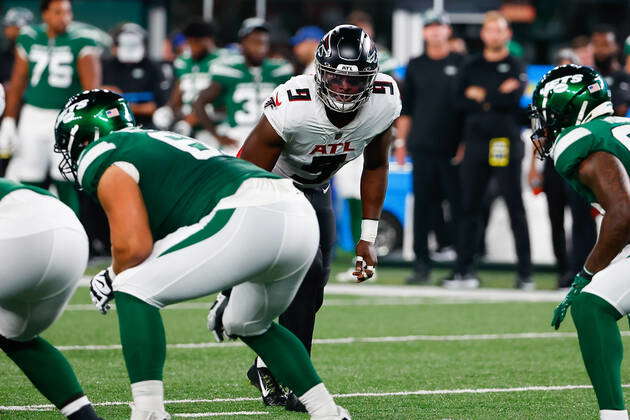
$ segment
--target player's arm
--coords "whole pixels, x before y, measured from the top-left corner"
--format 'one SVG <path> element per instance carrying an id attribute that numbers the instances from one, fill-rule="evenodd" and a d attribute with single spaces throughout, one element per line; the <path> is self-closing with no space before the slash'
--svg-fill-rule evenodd
<path id="1" fill-rule="evenodd" d="M 113 258 L 112 269 L 117 274 L 141 263 L 151 255 L 153 247 L 153 240 L 149 225 L 148 215 L 140 189 L 136 181 L 119 167 L 112 165 L 101 176 L 97 189 L 97 196 L 106 214 L 109 223 Z"/>
<path id="2" fill-rule="evenodd" d="M 220 84 L 212 82 L 209 87 L 200 92 L 192 107 L 194 113 L 203 127 L 213 135 L 218 138 L 219 136 L 216 131 L 215 125 L 205 110 L 205 106 L 217 100 L 221 94 L 222 88 Z"/>
<path id="3" fill-rule="evenodd" d="M 377 136 L 364 149 L 364 164 L 360 184 L 362 207 L 362 213 L 361 238 L 356 246 L 357 263 L 354 274 L 360 282 L 372 277 L 377 261 L 377 257 L 374 245 L 377 233 L 378 225 L 386 193 L 389 164 L 389 157 L 390 145 L 393 139 L 392 126 Z"/>
<path id="4" fill-rule="evenodd" d="M 6 107 L 4 117 L 0 126 L 0 158 L 4 159 L 10 157 L 14 148 L 18 142 L 16 121 L 24 91 L 28 82 L 28 61 L 20 54 L 18 49 L 16 49 L 15 59 L 11 78 L 6 93 Z"/>
<path id="5" fill-rule="evenodd" d="M 77 69 L 81 85 L 83 89 L 88 90 L 94 89 L 100 87 L 102 83 L 102 72 L 100 59 L 98 54 L 92 53 L 81 55 L 77 62 Z"/>
<path id="6" fill-rule="evenodd" d="M 617 157 L 606 152 L 595 152 L 587 157 L 579 166 L 578 173 L 579 180 L 593 192 L 598 202 L 606 212 L 602 220 L 600 231 L 597 241 L 585 263 L 585 268 L 593 274 L 607 267 L 610 263 L 630 241 L 630 179 L 624 167 Z"/>
<path id="7" fill-rule="evenodd" d="M 271 171 L 276 163 L 284 146 L 285 142 L 270 124 L 265 115 L 263 115 L 259 122 L 249 135 L 241 149 L 238 156 L 243 159 L 249 161 L 266 170 Z"/>
<path id="8" fill-rule="evenodd" d="M 9 85 L 6 94 L 6 103 L 5 118 L 9 117 L 15 119 L 17 118 L 20 105 L 22 98 L 28 82 L 28 62 L 16 49 L 15 58 Z"/>

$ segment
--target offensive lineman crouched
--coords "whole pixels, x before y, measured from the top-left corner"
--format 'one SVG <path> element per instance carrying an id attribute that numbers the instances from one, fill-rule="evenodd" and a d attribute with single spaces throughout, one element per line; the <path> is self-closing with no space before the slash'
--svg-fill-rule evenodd
<path id="1" fill-rule="evenodd" d="M 364 31 L 354 25 L 340 25 L 326 34 L 319 43 L 315 58 L 315 74 L 297 76 L 276 88 L 264 105 L 264 115 L 246 140 L 239 156 L 263 168 L 290 179 L 302 190 L 315 209 L 319 223 L 320 241 L 317 255 L 291 305 L 280 317 L 280 323 L 296 335 L 310 353 L 316 313 L 323 303 L 323 292 L 329 276 L 332 250 L 335 240 L 335 221 L 331 203 L 330 180 L 341 167 L 363 154 L 364 161 L 360 184 L 363 214 L 361 239 L 356 246 L 357 263 L 355 275 L 360 282 L 373 275 L 377 260 L 374 244 L 387 184 L 391 127 L 401 110 L 400 95 L 395 81 L 389 76 L 378 72 L 378 54 L 374 43 Z M 286 395 L 269 374 L 261 360 L 257 360 L 247 373 L 250 381 L 260 389 L 265 404 L 274 405 L 286 404 L 287 409 L 297 411 L 301 408 L 291 394 Z"/>
<path id="2" fill-rule="evenodd" d="M 316 252 L 318 233 L 314 212 L 307 200 L 290 182 L 240 159 L 223 155 L 195 140 L 175 133 L 139 129 L 125 99 L 109 91 L 91 90 L 72 97 L 58 117 L 55 130 L 55 150 L 63 155 L 62 173 L 78 182 L 88 193 L 97 197 L 107 216 L 111 232 L 113 265 L 92 279 L 91 292 L 97 308 L 106 314 L 109 300 L 116 298 L 122 346 L 133 395 L 132 420 L 162 420 L 171 418 L 164 410 L 162 375 L 166 350 L 164 331 L 159 310 L 167 305 L 207 295 L 232 287 L 231 300 L 223 302 L 221 333 L 239 337 L 267 362 L 271 371 L 294 389 L 314 420 L 350 420 L 346 410 L 336 405 L 314 369 L 306 352 L 294 335 L 272 322 L 291 302 Z M 216 319 L 209 319 L 209 328 L 219 330 Z"/>

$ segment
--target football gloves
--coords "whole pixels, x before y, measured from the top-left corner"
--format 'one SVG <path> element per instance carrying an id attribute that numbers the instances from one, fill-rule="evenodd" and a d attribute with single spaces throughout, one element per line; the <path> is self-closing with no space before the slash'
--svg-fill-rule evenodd
<path id="1" fill-rule="evenodd" d="M 217 296 L 209 311 L 207 318 L 207 326 L 214 336 L 217 342 L 223 342 L 226 336 L 231 339 L 236 338 L 231 336 L 230 336 L 225 332 L 222 319 L 225 310 L 229 301 L 229 291 L 227 292 L 220 292 Z"/>
<path id="2" fill-rule="evenodd" d="M 551 325 L 557 330 L 564 319 L 567 311 L 576 297 L 582 290 L 585 286 L 589 284 L 593 275 L 588 273 L 583 269 L 576 275 L 569 291 L 565 297 L 554 310 Z"/>
<path id="3" fill-rule="evenodd" d="M 173 123 L 175 119 L 174 113 L 172 109 L 168 106 L 162 106 L 155 111 L 152 116 L 152 121 L 156 128 L 162 130 L 166 130 L 170 128 Z"/>
<path id="4" fill-rule="evenodd" d="M 17 129 L 15 119 L 10 117 L 5 117 L 2 121 L 0 128 L 0 158 L 6 158 L 10 157 L 12 153 L 17 142 Z"/>
<path id="5" fill-rule="evenodd" d="M 112 282 L 115 277 L 112 267 L 109 267 L 96 274 L 90 282 L 90 292 L 91 300 L 99 311 L 105 315 L 112 306 L 108 303 L 114 298 L 113 291 Z"/>

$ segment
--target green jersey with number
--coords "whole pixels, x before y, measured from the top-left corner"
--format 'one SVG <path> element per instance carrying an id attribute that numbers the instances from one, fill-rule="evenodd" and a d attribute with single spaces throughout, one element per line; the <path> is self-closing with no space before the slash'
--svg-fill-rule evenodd
<path id="1" fill-rule="evenodd" d="M 4 198 L 8 194 L 14 191 L 22 189 L 27 189 L 43 195 L 53 196 L 53 194 L 46 190 L 36 187 L 15 182 L 2 178 L 0 178 L 0 200 Z"/>
<path id="2" fill-rule="evenodd" d="M 211 70 L 213 81 L 221 86 L 221 95 L 215 102 L 224 106 L 227 117 L 226 122 L 230 127 L 245 126 L 254 126 L 258 121 L 263 111 L 263 103 L 271 94 L 277 86 L 287 81 L 293 74 L 293 66 L 285 60 L 265 59 L 260 67 L 249 67 L 242 56 L 237 59 L 221 60 L 212 65 Z"/>
<path id="3" fill-rule="evenodd" d="M 210 69 L 213 62 L 218 59 L 236 55 L 224 49 L 218 49 L 209 53 L 200 59 L 196 60 L 188 53 L 183 54 L 176 59 L 174 63 L 175 73 L 176 77 L 179 82 L 179 87 L 181 91 L 181 98 L 183 107 L 182 112 L 188 115 L 191 111 L 191 106 L 200 92 L 208 87 L 212 79 Z"/>
<path id="4" fill-rule="evenodd" d="M 38 107 L 48 109 L 61 109 L 69 97 L 83 90 L 82 89 L 77 69 L 77 65 L 79 58 L 87 54 L 98 54 L 100 50 L 95 41 L 80 27 L 70 26 L 66 32 L 50 40 L 44 24 L 35 26 L 26 26 L 22 28 L 16 43 L 17 50 L 21 57 L 28 62 L 28 82 L 24 97 L 25 103 Z"/>
<path id="5" fill-rule="evenodd" d="M 95 197 L 99 181 L 106 169 L 115 164 L 134 177 L 140 187 L 149 218 L 150 227 L 154 240 L 158 240 L 181 227 L 191 225 L 208 215 L 222 198 L 233 195 L 244 181 L 250 178 L 278 178 L 280 177 L 264 170 L 251 163 L 234 157 L 223 155 L 215 149 L 210 148 L 191 138 L 168 132 L 130 128 L 114 132 L 90 144 L 81 154 L 78 164 L 78 179 L 82 187 Z"/>
<path id="6" fill-rule="evenodd" d="M 600 151 L 607 152 L 617 157 L 623 165 L 626 171 L 630 176 L 630 118 L 608 116 L 597 118 L 589 122 L 563 130 L 553 146 L 552 152 L 555 168 L 568 182 L 573 188 L 590 202 L 597 202 L 593 192 L 579 181 L 578 174 L 579 164 L 591 154 Z"/>

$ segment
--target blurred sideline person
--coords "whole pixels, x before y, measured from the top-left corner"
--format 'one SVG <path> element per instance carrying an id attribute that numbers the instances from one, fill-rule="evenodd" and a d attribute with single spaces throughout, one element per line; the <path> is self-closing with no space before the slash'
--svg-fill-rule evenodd
<path id="1" fill-rule="evenodd" d="M 195 114 L 201 124 L 219 143 L 219 148 L 227 154 L 236 155 L 238 151 L 262 114 L 263 104 L 277 86 L 288 80 L 293 74 L 293 66 L 285 60 L 268 58 L 270 45 L 269 26 L 260 18 L 249 18 L 244 21 L 238 33 L 242 56 L 218 61 L 211 66 L 212 81 L 209 87 L 201 91 L 193 105 Z M 225 107 L 226 121 L 219 129 L 206 111 L 206 104 L 219 105 Z"/>
<path id="2" fill-rule="evenodd" d="M 59 199 L 79 214 L 79 198 L 71 183 L 65 182 L 58 169 L 60 159 L 53 152 L 53 129 L 56 116 L 68 97 L 82 90 L 94 88 L 101 85 L 100 49 L 92 38 L 86 36 L 82 29 L 69 28 L 73 18 L 72 7 L 70 0 L 41 0 L 41 11 L 44 24 L 23 27 L 17 40 L 15 61 L 10 83 L 11 87 L 7 94 L 7 105 L 4 118 L 0 127 L 0 155 L 13 155 L 6 172 L 7 179 L 43 186 L 49 175 L 55 185 Z"/>
<path id="3" fill-rule="evenodd" d="M 359 157 L 343 166 L 335 175 L 333 182 L 336 192 L 345 202 L 349 211 L 350 224 L 353 241 L 356 244 L 360 239 L 361 234 L 362 212 L 361 192 L 360 190 L 362 171 L 364 165 L 363 156 Z M 371 16 L 362 10 L 355 10 L 348 15 L 347 22 L 360 28 L 374 41 L 378 52 L 379 68 L 379 72 L 389 75 L 395 79 L 395 71 L 398 66 L 398 62 L 385 47 L 376 43 L 374 24 Z M 336 280 L 342 282 L 348 282 L 355 281 L 356 277 L 352 274 L 355 272 L 355 264 L 352 262 L 347 270 L 337 274 Z M 377 280 L 377 276 L 375 272 L 374 275 L 368 280 L 372 282 Z"/>
<path id="4" fill-rule="evenodd" d="M 595 221 L 591 214 L 590 204 L 585 200 L 565 182 L 553 166 L 553 161 L 546 159 L 543 164 L 542 172 L 538 168 L 540 160 L 536 158 L 537 153 L 534 147 L 528 177 L 528 182 L 534 193 L 544 192 L 546 197 L 548 214 L 551 228 L 553 252 L 556 260 L 557 282 L 557 288 L 565 288 L 570 287 L 572 280 L 582 267 L 597 238 L 597 233 Z M 557 53 L 554 61 L 556 65 L 579 64 L 577 55 L 570 49 L 561 49 Z M 570 208 L 572 221 L 571 230 L 571 246 L 568 253 L 565 228 L 565 207 Z"/>
<path id="5" fill-rule="evenodd" d="M 593 45 L 590 37 L 582 35 L 574 38 L 571 42 L 571 50 L 577 55 L 578 61 L 581 65 L 590 67 L 594 67 L 595 63 Z"/>
<path id="6" fill-rule="evenodd" d="M 192 21 L 184 28 L 183 33 L 188 47 L 186 51 L 177 57 L 174 62 L 175 76 L 176 80 L 172 89 L 167 105 L 159 109 L 153 116 L 153 121 L 159 129 L 171 129 L 183 135 L 200 135 L 199 131 L 203 128 L 199 123 L 192 107 L 200 92 L 207 88 L 212 80 L 211 67 L 212 63 L 230 53 L 226 50 L 217 48 L 214 39 L 214 28 L 210 23 L 199 21 Z"/>
<path id="7" fill-rule="evenodd" d="M 0 82 L 4 85 L 8 84 L 13 66 L 15 54 L 16 41 L 19 35 L 21 28 L 30 24 L 33 20 L 33 15 L 31 11 L 22 7 L 15 7 L 8 10 L 5 14 L 2 20 L 3 32 L 6 43 L 5 47 L 0 53 Z"/>
<path id="8" fill-rule="evenodd" d="M 558 330 L 569 308 L 578 334 L 580 350 L 598 402 L 600 419 L 605 420 L 628 419 L 621 379 L 621 364 L 623 357 L 623 346 L 617 322 L 630 312 L 630 193 L 630 150 L 628 146 L 628 134 L 630 130 L 630 119 L 612 116 L 611 94 L 602 76 L 591 68 L 566 64 L 553 69 L 544 76 L 534 90 L 530 112 L 533 132 L 532 141 L 540 156 L 552 158 L 556 170 L 581 196 L 602 210 L 603 216 L 598 239 L 580 271 L 575 277 L 570 290 L 562 302 L 555 308 L 551 325 Z"/>
<path id="9" fill-rule="evenodd" d="M 398 132 L 394 152 L 398 164 L 404 165 L 408 152 L 413 162 L 414 216 L 413 220 L 415 261 L 413 274 L 406 282 L 411 283 L 428 283 L 432 265 L 428 245 L 428 235 L 435 219 L 441 215 L 443 198 L 448 203 L 453 227 L 457 226 L 461 211 L 458 169 L 452 162 L 459 143 L 459 118 L 456 103 L 457 84 L 459 73 L 464 57 L 450 51 L 449 39 L 451 29 L 447 15 L 430 12 L 424 18 L 423 38 L 426 43 L 425 53 L 419 57 L 412 59 L 407 67 L 403 95 L 403 106 L 397 126 Z M 451 241 L 455 242 L 456 232 L 451 232 Z"/>
<path id="10" fill-rule="evenodd" d="M 289 39 L 292 46 L 293 53 L 298 63 L 303 69 L 301 74 L 314 74 L 316 70 L 315 67 L 315 53 L 320 40 L 324 36 L 324 32 L 318 26 L 306 26 L 299 29 L 294 36 Z"/>
<path id="11" fill-rule="evenodd" d="M 619 48 L 617 44 L 614 28 L 607 25 L 599 25 L 594 28 L 591 37 L 591 42 L 593 47 L 594 63 L 594 67 L 605 79 L 609 86 L 613 84 L 612 74 L 621 69 L 617 56 Z"/>
<path id="12" fill-rule="evenodd" d="M 611 88 L 613 107 L 616 115 L 621 116 L 628 116 L 630 109 L 630 36 L 624 41 L 623 52 L 623 67 L 612 75 L 613 82 Z"/>
<path id="13" fill-rule="evenodd" d="M 273 321 L 290 303 L 315 256 L 318 238 L 317 218 L 310 204 L 291 182 L 242 160 L 225 155 L 193 139 L 172 132 L 144 130 L 137 126 L 129 106 L 121 96 L 106 90 L 91 90 L 72 97 L 58 117 L 55 130 L 55 148 L 63 157 L 62 172 L 99 201 L 107 215 L 112 233 L 113 264 L 96 275 L 91 282 L 91 295 L 96 306 L 104 315 L 109 309 L 108 302 L 115 297 L 123 352 L 130 380 L 133 399 L 131 420 L 166 420 L 171 418 L 164 408 L 163 372 L 166 354 L 166 340 L 160 309 L 168 305 L 212 294 L 226 288 L 232 288 L 231 298 L 212 308 L 207 325 L 222 340 L 224 336 L 238 337 L 265 360 L 273 374 L 294 390 L 314 420 L 351 420 L 346 410 L 337 406 L 316 372 L 303 346 L 295 336 Z"/>
<path id="14" fill-rule="evenodd" d="M 461 287 L 476 288 L 480 282 L 475 273 L 475 259 L 482 221 L 482 200 L 491 179 L 495 177 L 508 210 L 517 256 L 517 268 L 516 287 L 526 290 L 533 289 L 529 232 L 522 196 L 521 173 L 524 145 L 520 137 L 520 125 L 518 121 L 519 103 L 525 87 L 526 77 L 522 63 L 510 55 L 507 46 L 512 34 L 508 22 L 500 13 L 494 11 L 486 13 L 480 35 L 484 45 L 482 54 L 472 56 L 460 70 L 461 75 L 459 93 L 461 106 L 464 113 L 464 156 L 460 168 L 462 195 L 462 214 L 458 238 L 459 243 L 457 263 L 453 275 L 445 280 L 444 286 L 452 288 Z"/>
<path id="15" fill-rule="evenodd" d="M 110 57 L 102 61 L 103 71 L 103 86 L 122 95 L 130 105 L 139 124 L 146 128 L 153 128 L 152 117 L 158 107 L 164 103 L 166 93 L 163 89 L 165 78 L 159 65 L 148 58 L 147 53 L 147 33 L 142 27 L 134 23 L 124 23 L 115 28 L 112 34 L 113 43 Z"/>
<path id="16" fill-rule="evenodd" d="M 88 252 L 87 239 L 84 229 L 72 210 L 53 197 L 48 191 L 0 178 L 0 348 L 18 367 L 38 390 L 46 398 L 69 420 L 99 420 L 89 400 L 85 395 L 71 366 L 59 351 L 39 335 L 55 322 L 72 296 L 87 265 Z M 4 109 L 4 95 L 0 95 L 0 115 Z M 0 92 L 4 93 L 1 85 Z"/>
<path id="17" fill-rule="evenodd" d="M 378 53 L 375 45 L 364 31 L 354 25 L 340 25 L 328 32 L 322 39 L 317 49 L 315 74 L 296 76 L 274 90 L 265 103 L 263 116 L 246 141 L 240 153 L 241 158 L 292 180 L 305 195 L 314 207 L 319 223 L 320 239 L 316 257 L 290 306 L 280 317 L 280 323 L 295 334 L 310 354 L 316 315 L 323 303 L 325 286 L 330 273 L 332 253 L 335 242 L 335 216 L 332 208 L 330 185 L 331 178 L 341 167 L 363 155 L 364 161 L 360 183 L 362 206 L 361 236 L 356 246 L 355 282 L 362 282 L 373 276 L 377 260 L 374 244 L 386 190 L 392 127 L 400 112 L 400 94 L 393 78 L 378 72 Z M 252 384 L 259 389 L 266 405 L 286 405 L 287 410 L 304 411 L 292 393 L 285 393 L 278 383 L 282 381 L 266 369 L 264 360 L 257 358 L 247 374 Z"/>

